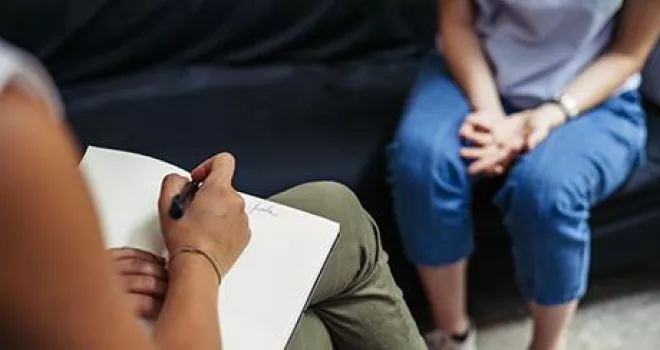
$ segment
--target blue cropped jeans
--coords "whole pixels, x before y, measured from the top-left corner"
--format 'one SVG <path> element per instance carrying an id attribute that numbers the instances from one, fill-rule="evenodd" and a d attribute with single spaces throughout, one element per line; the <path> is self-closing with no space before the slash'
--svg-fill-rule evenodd
<path id="1" fill-rule="evenodd" d="M 555 130 L 537 148 L 519 157 L 509 170 L 502 186 L 494 198 L 494 203 L 502 210 L 504 223 L 512 238 L 517 277 L 522 294 L 528 300 L 544 305 L 557 305 L 581 298 L 586 289 L 590 255 L 590 230 L 588 222 L 591 208 L 616 190 L 643 159 L 646 136 L 645 117 L 637 91 L 629 91 L 614 97 Z M 464 144 L 459 135 L 459 128 L 471 110 L 467 98 L 450 75 L 441 57 L 434 52 L 426 58 L 396 136 L 389 149 L 390 176 L 395 204 L 395 210 L 407 256 L 415 265 L 440 266 L 454 263 L 469 256 L 473 249 L 473 228 L 471 208 L 472 186 L 479 179 L 467 173 L 467 162 L 459 156 L 459 150 Z M 508 108 L 507 113 L 517 112 L 514 108 Z"/>

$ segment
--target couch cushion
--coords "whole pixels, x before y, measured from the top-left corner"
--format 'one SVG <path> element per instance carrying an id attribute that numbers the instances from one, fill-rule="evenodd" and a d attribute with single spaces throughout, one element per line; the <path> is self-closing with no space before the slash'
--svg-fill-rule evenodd
<path id="1" fill-rule="evenodd" d="M 646 63 L 643 74 L 642 90 L 649 100 L 650 100 L 657 105 L 660 105 L 660 40 L 651 54 Z"/>
<path id="2" fill-rule="evenodd" d="M 234 153 L 238 160 L 236 183 L 241 190 L 262 196 L 267 196 L 286 187 L 310 180 L 329 179 L 344 182 L 362 194 L 375 183 L 384 183 L 385 175 L 374 179 L 372 171 L 383 154 L 382 150 L 391 137 L 401 112 L 401 107 L 419 67 L 416 60 L 392 65 L 373 64 L 368 62 L 355 62 L 336 65 L 273 65 L 266 67 L 227 69 L 210 66 L 193 66 L 183 69 L 167 69 L 103 81 L 62 90 L 70 120 L 83 143 L 141 152 L 189 168 L 216 152 L 226 150 Z"/>
<path id="3" fill-rule="evenodd" d="M 146 1 L 124 0 L 1 0 L 0 5 L 0 36 L 34 53 L 46 63 L 60 85 L 64 85 L 130 73 L 149 68 L 200 62 L 228 65 L 260 64 L 278 62 L 333 61 L 364 58 L 390 60 L 422 51 L 430 44 L 435 30 L 433 0 L 255 0 L 247 1 L 225 0 L 152 0 Z"/>

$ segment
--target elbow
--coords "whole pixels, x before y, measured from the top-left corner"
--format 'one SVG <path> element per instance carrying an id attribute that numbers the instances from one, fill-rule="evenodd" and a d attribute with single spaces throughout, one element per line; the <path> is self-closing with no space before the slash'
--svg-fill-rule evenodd
<path id="1" fill-rule="evenodd" d="M 637 72 L 641 71 L 643 69 L 645 62 L 645 56 L 630 55 L 626 55 L 623 59 L 625 67 L 629 70 L 631 74 Z"/>
<path id="2" fill-rule="evenodd" d="M 630 67 L 633 72 L 637 72 L 642 70 L 645 64 L 648 57 L 648 52 L 640 53 L 641 52 L 637 52 L 635 53 L 628 53 L 626 56 L 627 63 Z"/>
<path id="3" fill-rule="evenodd" d="M 633 73 L 640 72 L 644 67 L 646 60 L 646 56 L 642 55 L 629 55 L 626 59 L 626 64 L 632 74 Z"/>
<path id="4" fill-rule="evenodd" d="M 606 54 L 620 67 L 628 73 L 632 74 L 640 71 L 643 69 L 647 56 L 647 55 L 631 52 L 613 49 Z"/>
<path id="5" fill-rule="evenodd" d="M 612 57 L 623 66 L 624 66 L 632 72 L 637 72 L 642 70 L 650 53 L 650 50 L 633 50 L 614 46 L 609 50 L 608 54 Z"/>

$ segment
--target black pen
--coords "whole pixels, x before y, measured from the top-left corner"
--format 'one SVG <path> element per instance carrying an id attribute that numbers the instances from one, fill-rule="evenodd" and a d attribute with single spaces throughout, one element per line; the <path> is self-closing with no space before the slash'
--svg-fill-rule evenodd
<path id="1" fill-rule="evenodd" d="M 184 214 L 185 209 L 192 200 L 199 188 L 201 183 L 200 181 L 189 181 L 184 187 L 180 193 L 176 195 L 172 198 L 171 205 L 169 213 L 171 218 L 176 220 L 181 218 Z"/>

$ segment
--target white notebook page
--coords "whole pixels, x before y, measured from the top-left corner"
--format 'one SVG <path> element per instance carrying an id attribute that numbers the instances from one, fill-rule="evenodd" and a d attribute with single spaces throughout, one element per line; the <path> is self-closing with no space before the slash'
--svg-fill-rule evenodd
<path id="1" fill-rule="evenodd" d="M 248 195 L 244 195 L 253 237 L 246 250 L 227 275 L 220 288 L 219 310 L 224 350 L 281 350 L 285 348 L 336 240 L 339 232 L 339 224 L 323 218 Z M 89 147 L 80 166 L 91 190 L 102 224 L 107 248 L 132 247 L 160 254 L 165 250 L 157 218 L 157 203 L 162 179 L 166 174 L 175 173 L 188 176 L 187 172 L 177 167 L 152 158 L 131 153 L 94 147 Z"/>

